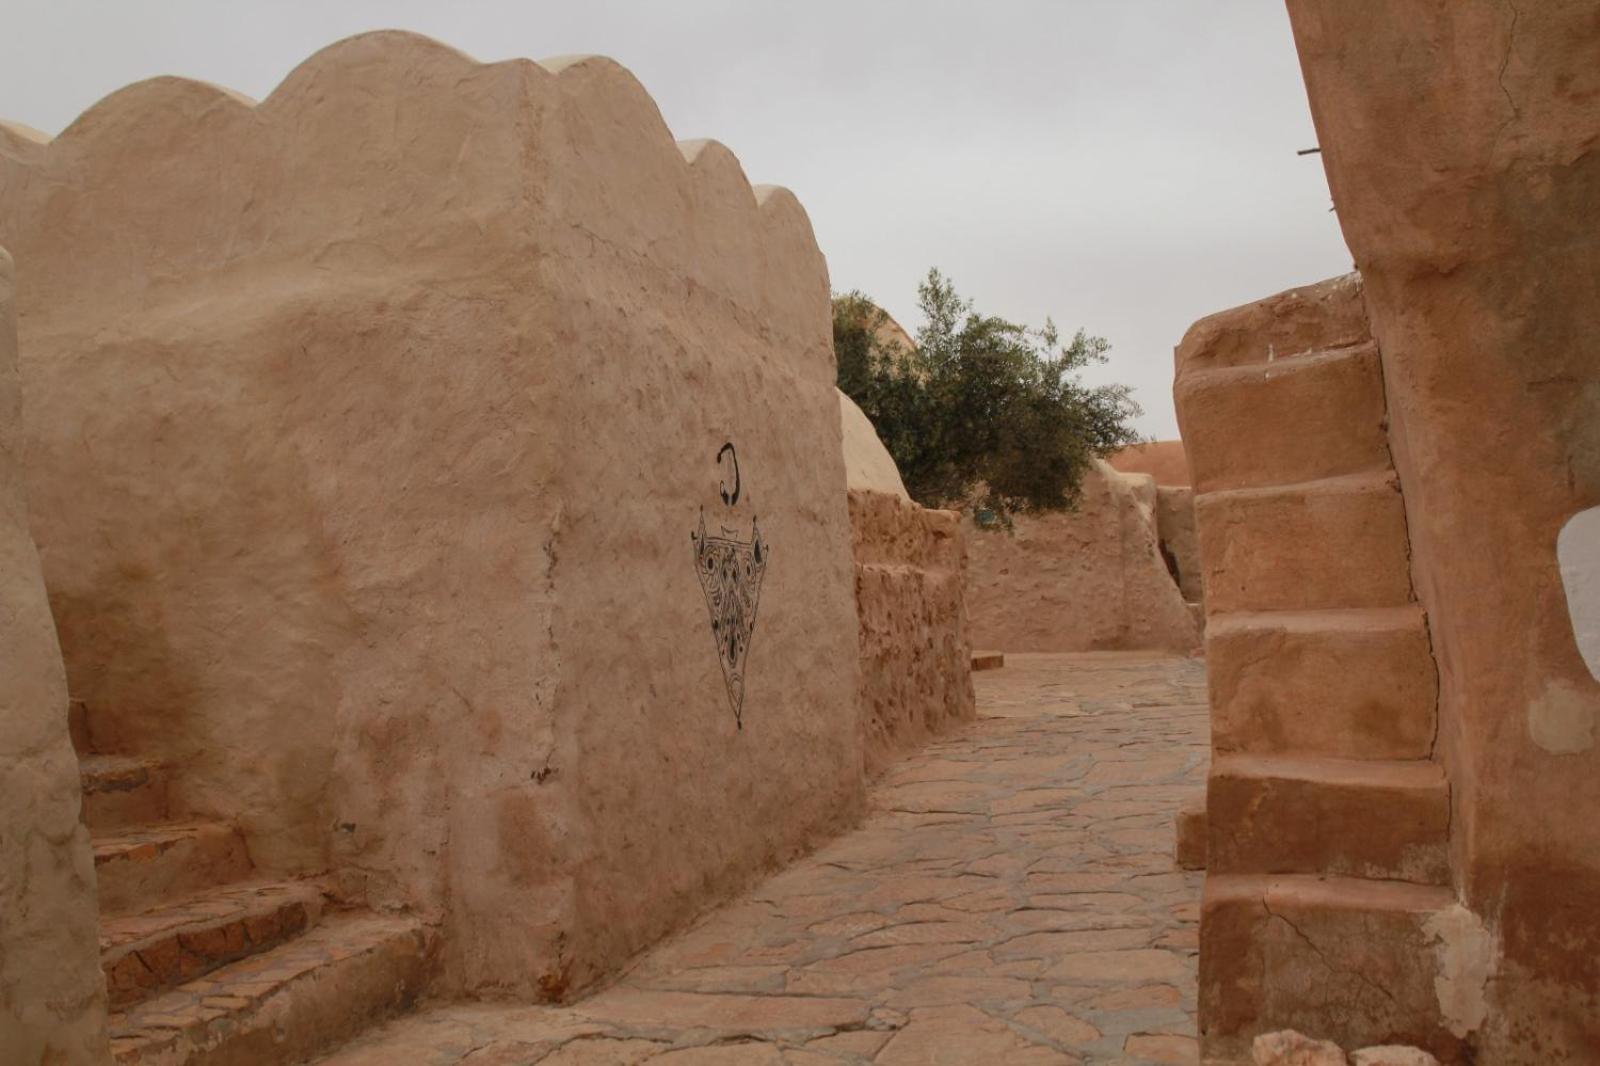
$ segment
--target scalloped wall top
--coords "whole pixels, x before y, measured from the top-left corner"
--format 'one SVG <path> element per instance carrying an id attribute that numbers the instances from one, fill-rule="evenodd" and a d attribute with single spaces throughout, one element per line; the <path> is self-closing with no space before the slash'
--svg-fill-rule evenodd
<path id="1" fill-rule="evenodd" d="M 751 186 L 733 154 L 716 142 L 675 143 L 651 97 L 630 73 L 614 61 L 592 55 L 483 64 L 426 36 L 380 30 L 338 41 L 303 61 L 261 103 L 203 82 L 165 76 L 135 83 L 98 101 L 53 140 L 15 125 L 0 125 L 0 237 L 26 265 L 23 286 L 77 287 L 84 299 L 157 303 L 164 292 L 204 276 L 218 282 L 302 265 L 359 270 L 364 263 L 452 261 L 459 270 L 547 255 L 593 256 L 599 251 L 638 260 L 717 293 L 777 329 L 808 332 L 801 321 L 827 293 L 826 269 L 803 210 L 790 193 Z"/>

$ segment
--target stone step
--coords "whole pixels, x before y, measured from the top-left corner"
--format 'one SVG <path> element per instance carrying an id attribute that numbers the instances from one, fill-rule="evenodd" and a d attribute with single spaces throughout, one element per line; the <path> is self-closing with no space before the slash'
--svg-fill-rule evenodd
<path id="1" fill-rule="evenodd" d="M 1283 486 L 1202 493 L 1195 502 L 1207 607 L 1211 615 L 1235 612 L 1404 606 L 1412 600 L 1406 522 L 1398 484 L 1392 472 L 1341 477 Z"/>
<path id="2" fill-rule="evenodd" d="M 232 825 L 214 822 L 185 822 L 91 833 L 102 916 L 119 916 L 148 910 L 183 896 L 243 879 L 252 870 L 242 837 Z"/>
<path id="3" fill-rule="evenodd" d="M 413 1004 L 429 974 L 430 944 L 425 928 L 415 920 L 362 914 L 330 915 L 309 932 L 271 950 L 231 964 L 109 1017 L 113 1057 L 118 1066 L 275 1066 L 300 1061 Z"/>
<path id="4" fill-rule="evenodd" d="M 1442 767 L 1431 761 L 1397 762 L 1310 757 L 1230 755 L 1214 757 L 1207 786 L 1207 867 L 1212 873 L 1307 874 L 1391 880 L 1434 885 L 1449 881 L 1450 789 Z"/>
<path id="5" fill-rule="evenodd" d="M 1004 653 L 993 651 L 973 651 L 971 658 L 971 670 L 976 671 L 983 671 L 1004 668 Z"/>
<path id="6" fill-rule="evenodd" d="M 1310 352 L 1345 347 L 1370 341 L 1372 336 L 1367 317 L 1361 276 L 1354 273 L 1294 289 L 1206 317 L 1191 326 L 1175 350 L 1175 368 L 1179 379 L 1196 370 L 1281 361 Z M 1181 436 L 1187 440 L 1190 431 L 1184 426 Z M 1188 413 L 1180 403 L 1180 420 Z"/>
<path id="7" fill-rule="evenodd" d="M 1392 1043 L 1426 1048 L 1445 1061 L 1459 1061 L 1449 1053 L 1459 1048 L 1442 1020 L 1435 978 L 1441 976 L 1439 960 L 1453 953 L 1470 968 L 1472 943 L 1460 935 L 1459 910 L 1450 889 L 1399 883 L 1302 876 L 1219 876 L 1213 871 L 1206 877 L 1200 930 L 1199 995 L 1203 1054 L 1225 1061 L 1249 1061 L 1250 1040 L 1261 1033 L 1290 1028 L 1353 1048 Z"/>
<path id="8" fill-rule="evenodd" d="M 226 886 L 135 915 L 105 920 L 101 926 L 101 957 L 111 1008 L 119 1009 L 248 956 L 263 952 L 315 925 L 322 909 L 322 894 L 316 884 L 249 882 Z"/>
<path id="9" fill-rule="evenodd" d="M 1177 402 L 1188 411 L 1183 438 L 1196 492 L 1202 492 L 1298 483 L 1351 474 L 1384 471 L 1391 467 L 1386 424 L 1386 402 L 1377 347 L 1370 343 L 1245 366 L 1191 371 L 1176 383 Z"/>
<path id="10" fill-rule="evenodd" d="M 1436 731 L 1437 677 L 1424 612 L 1417 604 L 1402 607 L 1304 612 L 1271 612 L 1213 615 L 1208 621 L 1206 653 L 1212 704 L 1212 743 L 1216 752 L 1266 754 L 1299 753 L 1339 757 L 1402 760 L 1426 759 L 1431 755 Z"/>
<path id="11" fill-rule="evenodd" d="M 129 756 L 80 754 L 79 762 L 82 784 L 82 801 L 81 820 L 91 830 L 165 821 L 168 815 L 166 778 L 161 764 L 154 760 Z"/>

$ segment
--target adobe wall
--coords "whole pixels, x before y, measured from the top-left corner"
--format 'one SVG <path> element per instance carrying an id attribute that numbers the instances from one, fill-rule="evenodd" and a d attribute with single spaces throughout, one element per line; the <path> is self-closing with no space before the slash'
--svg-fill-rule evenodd
<path id="1" fill-rule="evenodd" d="M 959 512 L 922 508 L 906 495 L 896 467 L 867 418 L 844 393 L 839 394 L 854 555 L 861 670 L 860 704 L 866 773 L 871 777 L 886 767 L 896 755 L 917 746 L 935 734 L 976 717 L 964 594 L 966 559 Z"/>
<path id="2" fill-rule="evenodd" d="M 0 237 L 32 265 L 20 288 L 33 519 L 75 695 L 88 701 L 99 750 L 148 752 L 182 769 L 172 797 L 182 811 L 239 821 L 262 874 L 333 873 L 345 896 L 418 912 L 443 924 L 445 990 L 561 997 L 857 815 L 862 797 L 855 606 L 826 269 L 803 211 L 787 191 L 751 188 L 731 153 L 715 143 L 675 144 L 648 94 L 607 59 L 480 64 L 424 38 L 384 32 L 345 40 L 310 58 L 260 105 L 194 82 L 157 78 L 107 97 L 47 145 L 0 133 Z"/>
<path id="3" fill-rule="evenodd" d="M 1415 582 L 1429 612 L 1440 675 L 1439 749 L 1454 784 L 1452 856 L 1457 886 L 1488 937 L 1454 1022 L 1477 1041 L 1483 1063 L 1591 1062 L 1600 1056 L 1600 831 L 1600 686 L 1585 662 L 1562 578 L 1558 547 L 1564 527 L 1600 502 L 1600 103 L 1600 25 L 1592 2 L 1489 4 L 1411 1 L 1379 5 L 1290 0 L 1289 7 L 1327 172 L 1345 237 L 1365 278 L 1375 333 L 1382 348 L 1396 462 L 1405 489 Z"/>
<path id="4" fill-rule="evenodd" d="M 94 867 L 87 833 L 79 821 L 81 794 L 77 759 L 69 737 L 66 680 L 28 520 L 21 466 L 22 412 L 13 303 L 14 271 L 10 256 L 0 248 L 0 658 L 6 665 L 0 676 L 0 832 L 0 1010 L 0 1044 L 8 1061 L 60 1063 L 65 1066 L 105 1062 L 108 1058 L 105 988 L 100 969 Z"/>
<path id="5" fill-rule="evenodd" d="M 1186 448 L 1183 440 L 1164 440 L 1134 445 L 1121 449 L 1107 457 L 1106 461 L 1113 469 L 1126 474 L 1148 474 L 1155 480 L 1157 495 L 1156 518 L 1161 552 L 1174 576 L 1187 603 L 1198 606 L 1204 602 L 1193 511 L 1193 490 Z"/>
<path id="6" fill-rule="evenodd" d="M 1157 489 L 1151 476 L 1121 474 L 1099 460 L 1083 481 L 1082 496 L 1076 511 L 1015 516 L 1012 530 L 979 528 L 969 520 L 963 526 L 969 560 L 966 593 L 970 630 L 974 647 L 1015 652 L 1054 652 L 1156 648 L 1186 654 L 1200 643 L 1197 626 L 1161 554 L 1157 530 Z"/>
<path id="7" fill-rule="evenodd" d="M 1113 453 L 1105 459 L 1108 464 L 1119 472 L 1151 475 L 1158 487 L 1190 487 L 1191 480 L 1185 446 L 1183 440 L 1163 440 L 1128 446 Z"/>
<path id="8" fill-rule="evenodd" d="M 1477 975 L 1478 928 L 1457 904 L 1450 877 L 1451 781 L 1435 756 L 1437 686 L 1426 615 L 1412 588 L 1404 499 L 1389 453 L 1381 357 L 1367 327 L 1362 282 L 1352 275 L 1298 288 L 1196 322 L 1177 348 L 1174 396 L 1190 457 L 1207 608 L 1206 647 L 1212 720 L 1200 941 L 1199 1020 L 1204 1053 L 1222 1060 L 1244 1054 L 1260 1034 L 1291 1027 L 1348 1045 L 1405 1044 L 1425 1047 L 1447 1063 L 1472 1062 L 1471 1046 L 1451 1026 Z"/>

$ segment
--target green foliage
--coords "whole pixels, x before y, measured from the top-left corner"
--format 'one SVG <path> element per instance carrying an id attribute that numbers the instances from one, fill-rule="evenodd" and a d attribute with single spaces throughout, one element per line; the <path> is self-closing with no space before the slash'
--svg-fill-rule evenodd
<path id="1" fill-rule="evenodd" d="M 986 508 L 1004 519 L 1013 512 L 1072 508 L 1091 461 L 1140 439 L 1127 422 L 1141 412 L 1124 385 L 1085 386 L 1077 373 L 1090 363 L 1104 362 L 1109 343 L 1079 330 L 1065 346 L 1050 320 L 1039 330 L 978 313 L 937 270 L 931 270 L 917 291 L 924 320 L 913 349 L 889 339 L 886 314 L 858 291 L 835 298 L 833 311 L 839 387 L 868 415 L 896 463 L 912 497 L 927 506 Z"/>

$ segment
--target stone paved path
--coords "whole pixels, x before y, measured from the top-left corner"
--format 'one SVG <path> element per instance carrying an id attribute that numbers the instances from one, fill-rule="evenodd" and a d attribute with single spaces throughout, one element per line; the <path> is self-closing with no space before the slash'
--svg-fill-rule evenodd
<path id="1" fill-rule="evenodd" d="M 328 1066 L 521 1066 L 625 1066 L 795 1066 L 968 1064 L 1197 1063 L 1194 1022 L 1199 875 L 1180 872 L 1172 861 L 1174 813 L 1203 786 L 1207 733 L 1203 664 L 1191 660 L 1108 654 L 1084 656 L 1008 656 L 1006 669 L 977 674 L 980 722 L 898 763 L 877 786 L 865 824 L 653 952 L 614 986 L 570 1008 L 444 1005 L 390 1024 L 325 1060 Z"/>

